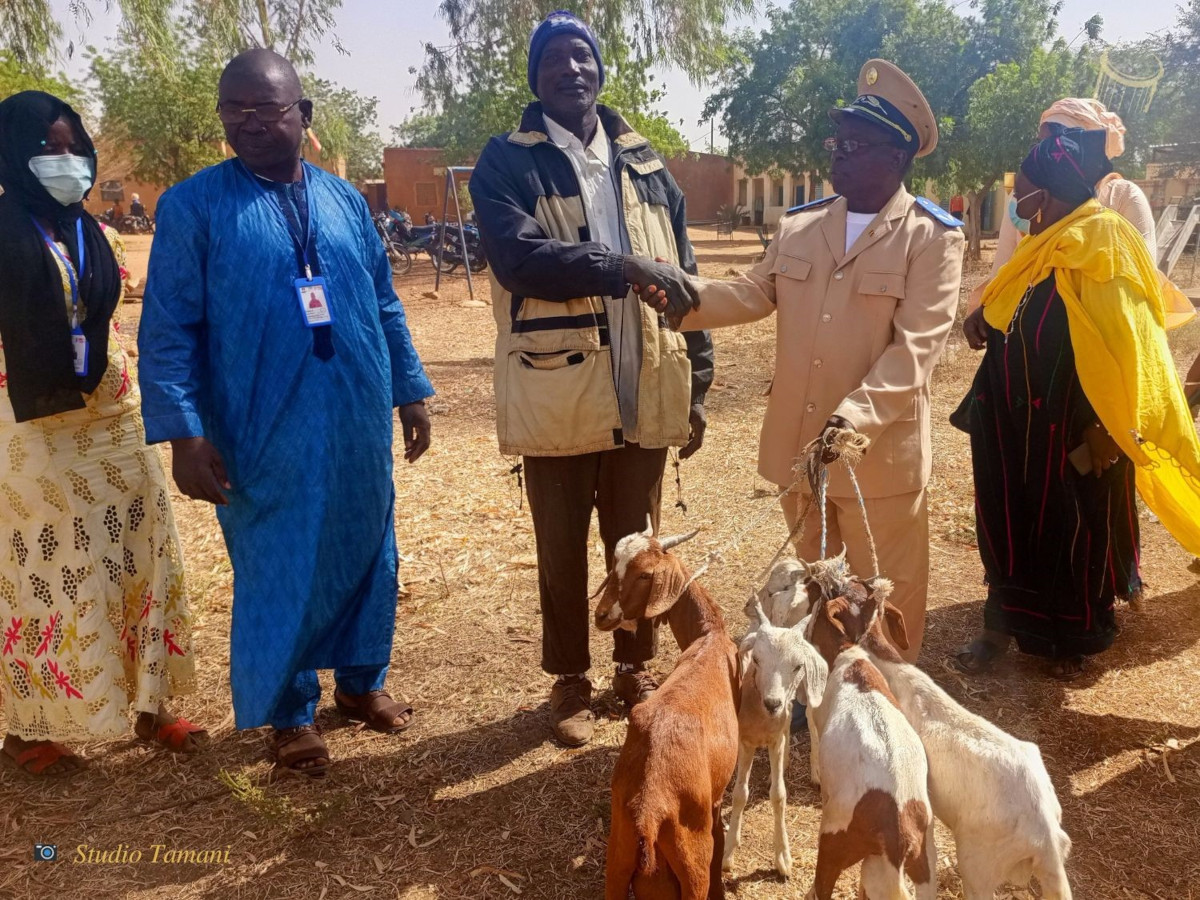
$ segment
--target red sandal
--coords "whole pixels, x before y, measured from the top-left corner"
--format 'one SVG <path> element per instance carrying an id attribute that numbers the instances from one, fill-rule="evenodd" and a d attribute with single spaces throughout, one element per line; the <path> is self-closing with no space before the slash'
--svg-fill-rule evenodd
<path id="1" fill-rule="evenodd" d="M 0 751 L 0 756 L 10 765 L 24 774 L 45 778 L 66 778 L 82 770 L 84 761 L 67 747 L 57 742 L 42 742 L 29 747 L 13 756 L 6 750 Z M 60 772 L 47 772 L 47 770 L 62 760 L 73 760 L 76 764 Z"/>
<path id="2" fill-rule="evenodd" d="M 196 736 L 198 745 L 200 737 L 207 737 L 207 730 L 195 725 L 184 718 L 178 717 L 174 722 L 160 726 L 151 734 L 138 734 L 142 739 L 156 743 L 172 752 L 188 754 L 196 752 L 197 747 L 191 751 L 184 748 L 189 737 Z"/>

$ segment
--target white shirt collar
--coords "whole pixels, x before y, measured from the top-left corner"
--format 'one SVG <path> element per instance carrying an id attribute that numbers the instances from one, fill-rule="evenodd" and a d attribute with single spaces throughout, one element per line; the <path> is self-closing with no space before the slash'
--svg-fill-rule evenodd
<path id="1" fill-rule="evenodd" d="M 584 151 L 585 149 L 579 138 L 548 116 L 543 113 L 543 118 L 545 122 L 548 136 L 552 143 L 564 150 Z M 598 123 L 595 135 L 590 143 L 586 148 L 586 152 L 607 167 L 611 165 L 611 148 L 602 124 Z"/>

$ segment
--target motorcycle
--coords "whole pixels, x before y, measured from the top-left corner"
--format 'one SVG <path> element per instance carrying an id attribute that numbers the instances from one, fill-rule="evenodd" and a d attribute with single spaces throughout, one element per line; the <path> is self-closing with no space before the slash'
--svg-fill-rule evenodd
<path id="1" fill-rule="evenodd" d="M 466 224 L 461 227 L 447 223 L 443 259 L 450 264 L 448 268 L 442 267 L 444 272 L 453 271 L 458 265 L 467 264 L 472 273 L 479 273 L 487 269 L 487 258 L 481 242 L 478 226 Z"/>
<path id="2" fill-rule="evenodd" d="M 378 213 L 373 216 L 373 220 L 385 248 L 394 275 L 405 275 L 412 269 L 412 252 L 397 232 L 395 224 L 388 213 Z"/>
<path id="3" fill-rule="evenodd" d="M 114 229 L 120 234 L 153 234 L 155 230 L 155 224 L 153 218 L 147 215 L 137 216 L 126 214 L 119 216 L 115 215 L 114 208 L 110 207 L 97 217 L 97 221 L 106 226 Z"/>

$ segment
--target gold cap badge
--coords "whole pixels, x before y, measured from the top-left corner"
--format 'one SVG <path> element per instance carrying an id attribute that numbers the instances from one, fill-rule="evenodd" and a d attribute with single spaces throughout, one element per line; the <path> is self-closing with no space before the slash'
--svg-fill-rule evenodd
<path id="1" fill-rule="evenodd" d="M 869 85 L 874 85 L 878 79 L 878 73 L 875 67 L 873 66 L 866 71 L 866 83 Z"/>

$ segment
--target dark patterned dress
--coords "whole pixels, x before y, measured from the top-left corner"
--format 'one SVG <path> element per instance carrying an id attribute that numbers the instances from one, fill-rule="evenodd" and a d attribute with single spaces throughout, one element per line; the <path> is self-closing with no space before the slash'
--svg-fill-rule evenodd
<path id="1" fill-rule="evenodd" d="M 1084 429 L 1097 420 L 1077 376 L 1066 311 L 1052 276 L 1033 287 L 1015 313 L 1008 334 L 989 327 L 986 352 L 968 395 L 951 417 L 952 424 L 970 434 L 976 499 L 977 540 L 988 586 L 985 627 L 1014 637 L 1022 653 L 1054 658 L 1097 653 L 1109 648 L 1117 632 L 1113 603 L 1140 591 L 1139 537 L 1133 464 L 1125 455 L 1099 477 L 1079 474 L 1067 456 L 1084 441 Z"/>

